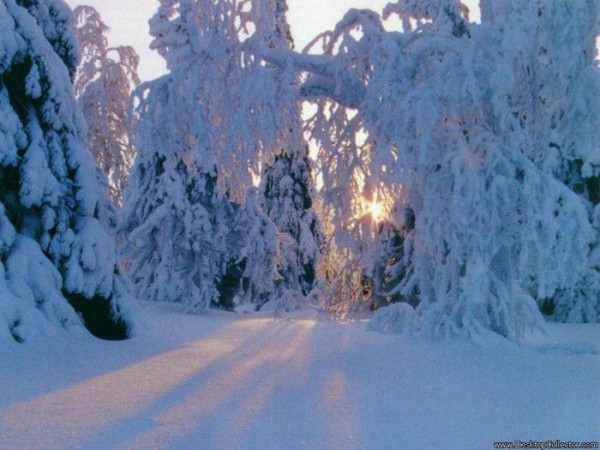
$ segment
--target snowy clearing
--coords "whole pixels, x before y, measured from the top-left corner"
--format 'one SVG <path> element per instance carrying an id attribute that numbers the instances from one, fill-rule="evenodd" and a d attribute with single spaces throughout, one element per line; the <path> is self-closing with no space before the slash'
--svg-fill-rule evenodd
<path id="1" fill-rule="evenodd" d="M 518 348 L 507 341 L 472 343 L 461 341 L 441 343 L 410 341 L 398 335 L 387 335 L 366 331 L 365 322 L 343 323 L 326 320 L 277 319 L 212 312 L 202 316 L 192 316 L 145 307 L 146 326 L 142 333 L 129 341 L 107 342 L 90 339 L 52 340 L 0 349 L 0 448 L 224 448 L 286 449 L 305 448 L 491 448 L 495 440 L 598 440 L 600 427 L 600 325 L 551 325 L 545 340 L 530 341 L 530 349 Z"/>
<path id="2" fill-rule="evenodd" d="M 365 322 L 346 324 L 324 320 L 286 320 L 212 312 L 204 316 L 191 316 L 147 306 L 145 330 L 130 341 L 106 342 L 90 339 L 66 339 L 0 349 L 2 364 L 0 371 L 0 448 L 226 448 L 492 448 L 493 441 L 519 439 L 598 440 L 600 427 L 600 325 L 551 325 L 546 339 L 525 350 L 503 341 L 474 344 L 463 342 L 439 343 L 408 341 L 404 337 L 365 331 Z"/>

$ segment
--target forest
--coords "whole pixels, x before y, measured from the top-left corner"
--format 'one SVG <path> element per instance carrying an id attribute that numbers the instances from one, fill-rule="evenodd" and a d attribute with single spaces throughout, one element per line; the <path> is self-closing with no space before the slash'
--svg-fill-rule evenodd
<path id="1" fill-rule="evenodd" d="M 598 0 L 480 0 L 481 21 L 473 21 L 461 0 L 393 0 L 381 11 L 350 8 L 333 29 L 318 34 L 303 50 L 295 46 L 287 0 L 159 0 L 149 24 L 152 46 L 166 61 L 167 73 L 152 80 L 139 80 L 140 57 L 131 44 L 109 45 L 108 26 L 93 6 L 70 7 L 62 0 L 0 0 L 0 448 L 326 448 L 515 448 L 571 442 L 579 448 L 598 448 L 600 373 L 600 7 Z"/>
<path id="2" fill-rule="evenodd" d="M 377 310 L 373 325 L 434 339 L 490 331 L 515 341 L 527 330 L 547 322 L 598 322 L 600 315 L 600 166 L 597 38 L 599 26 L 597 1 L 481 1 L 482 23 L 468 22 L 468 9 L 455 0 L 401 1 L 389 4 L 381 15 L 369 10 L 350 10 L 332 30 L 317 36 L 305 50 L 297 52 L 286 18 L 286 0 L 162 1 L 150 24 L 153 46 L 167 61 L 168 74 L 141 84 L 136 71 L 140 59 L 131 46 L 108 47 L 105 24 L 94 7 L 78 6 L 73 14 L 61 0 L 26 2 L 7 0 L 2 2 L 1 130 L 0 191 L 2 342 L 23 341 L 47 329 L 85 329 L 107 340 L 125 338 L 134 330 L 136 300 L 180 303 L 191 313 L 213 308 L 242 311 L 291 311 L 311 306 L 338 316 Z M 391 16 L 402 21 L 398 32 L 385 28 Z"/>

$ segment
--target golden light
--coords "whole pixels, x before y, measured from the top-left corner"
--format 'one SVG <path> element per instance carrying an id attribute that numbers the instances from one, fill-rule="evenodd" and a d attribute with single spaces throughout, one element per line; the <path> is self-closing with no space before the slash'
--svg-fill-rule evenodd
<path id="1" fill-rule="evenodd" d="M 384 218 L 384 205 L 376 200 L 371 202 L 367 200 L 367 204 L 368 212 L 371 216 L 373 220 L 374 221 L 378 223 Z"/>
<path id="2" fill-rule="evenodd" d="M 384 196 L 382 196 L 380 192 L 377 190 L 372 194 L 371 198 L 367 198 L 363 197 L 363 214 L 370 216 L 371 220 L 375 223 L 379 223 L 385 220 L 387 213 L 390 199 L 388 199 Z"/>
<path id="3" fill-rule="evenodd" d="M 373 192 L 364 194 L 359 198 L 360 206 L 360 212 L 359 217 L 369 219 L 375 224 L 380 224 L 390 219 L 390 215 L 393 209 L 393 206 L 400 196 L 401 187 L 390 189 L 386 187 L 378 189 Z"/>

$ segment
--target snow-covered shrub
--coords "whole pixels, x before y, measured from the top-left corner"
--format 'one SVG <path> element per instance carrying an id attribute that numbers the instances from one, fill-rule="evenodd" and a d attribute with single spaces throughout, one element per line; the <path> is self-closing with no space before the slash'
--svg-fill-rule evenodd
<path id="1" fill-rule="evenodd" d="M 412 306 L 404 302 L 400 302 L 382 308 L 376 311 L 368 325 L 368 329 L 386 333 L 398 333 L 410 336 L 413 332 L 413 327 L 415 311 Z"/>

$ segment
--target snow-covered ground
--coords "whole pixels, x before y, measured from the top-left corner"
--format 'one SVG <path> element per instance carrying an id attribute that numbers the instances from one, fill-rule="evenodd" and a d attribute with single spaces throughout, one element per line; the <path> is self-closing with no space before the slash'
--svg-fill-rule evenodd
<path id="1" fill-rule="evenodd" d="M 0 349 L 0 448 L 25 448 L 256 449 L 366 449 L 493 448 L 494 440 L 551 440 L 597 441 L 600 436 L 600 325 L 551 325 L 545 339 L 531 339 L 526 349 L 498 340 L 474 344 L 461 341 L 437 343 L 408 340 L 404 337 L 367 331 L 365 322 L 342 323 L 321 319 L 280 319 L 213 312 L 198 317 L 148 306 L 144 308 L 145 328 L 133 339 L 122 342 L 105 342 L 87 338 L 68 338 Z"/>

